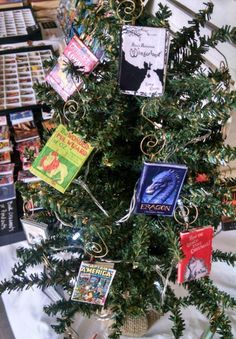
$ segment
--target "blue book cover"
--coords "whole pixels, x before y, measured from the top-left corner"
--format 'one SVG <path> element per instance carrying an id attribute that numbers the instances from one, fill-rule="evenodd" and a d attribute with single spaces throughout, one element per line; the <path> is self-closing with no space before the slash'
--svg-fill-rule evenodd
<path id="1" fill-rule="evenodd" d="M 153 215 L 168 216 L 172 216 L 174 212 L 175 206 L 183 184 L 186 174 L 188 168 L 184 165 L 175 164 L 159 163 L 152 163 L 144 162 L 144 164 L 139 183 L 136 195 L 135 213 L 141 213 Z"/>

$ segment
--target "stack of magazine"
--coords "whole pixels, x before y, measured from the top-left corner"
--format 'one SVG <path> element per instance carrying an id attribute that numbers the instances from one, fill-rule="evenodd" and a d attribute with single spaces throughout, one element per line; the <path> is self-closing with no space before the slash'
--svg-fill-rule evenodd
<path id="1" fill-rule="evenodd" d="M 39 154 L 40 147 L 41 145 L 38 130 L 35 124 L 33 115 L 32 111 L 28 110 L 23 112 L 13 113 L 10 114 L 10 118 L 12 125 L 14 133 L 14 138 L 16 142 L 16 149 L 19 153 L 20 158 L 21 162 L 22 171 L 19 171 L 18 176 L 18 180 L 26 183 L 31 182 L 39 181 L 39 179 L 31 174 L 28 169 L 31 165 L 32 160 Z"/>

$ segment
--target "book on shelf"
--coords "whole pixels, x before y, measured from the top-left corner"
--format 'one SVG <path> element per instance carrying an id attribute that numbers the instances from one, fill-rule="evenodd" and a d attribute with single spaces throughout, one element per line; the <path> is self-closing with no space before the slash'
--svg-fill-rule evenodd
<path id="1" fill-rule="evenodd" d="M 19 0 L 0 0 L 0 9 L 5 9 L 19 7 L 23 6 L 23 1 Z"/>

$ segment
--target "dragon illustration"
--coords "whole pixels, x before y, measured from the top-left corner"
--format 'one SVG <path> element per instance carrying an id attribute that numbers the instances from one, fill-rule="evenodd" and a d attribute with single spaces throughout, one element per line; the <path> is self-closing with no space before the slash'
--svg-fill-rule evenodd
<path id="1" fill-rule="evenodd" d="M 172 203 L 174 197 L 172 195 L 176 187 L 177 182 L 176 173 L 172 170 L 167 170 L 169 171 L 164 171 L 160 173 L 153 177 L 152 182 L 152 184 L 147 187 L 144 192 L 142 199 L 141 199 L 143 203 L 153 203 L 155 204 Z M 170 200 L 167 202 L 168 198 Z"/>

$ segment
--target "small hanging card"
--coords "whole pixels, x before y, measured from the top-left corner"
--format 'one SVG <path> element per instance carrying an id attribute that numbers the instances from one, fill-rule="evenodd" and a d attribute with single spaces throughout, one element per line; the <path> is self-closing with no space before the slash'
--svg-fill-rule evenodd
<path id="1" fill-rule="evenodd" d="M 71 299 L 75 301 L 83 302 L 93 304 L 100 305 L 104 305 L 110 288 L 111 284 L 116 272 L 116 270 L 103 266 L 91 264 L 90 263 L 82 262 L 80 268 L 76 283 L 73 292 Z"/>
<path id="2" fill-rule="evenodd" d="M 25 233 L 26 237 L 27 240 L 30 245 L 38 244 L 47 239 L 48 237 L 48 233 L 47 231 L 48 225 L 44 223 L 35 221 L 34 219 L 23 219 L 25 218 L 21 219 L 21 223 Z"/>
<path id="3" fill-rule="evenodd" d="M 172 216 L 174 211 L 177 200 L 183 183 L 186 175 L 187 169 L 185 165 L 170 164 L 164 163 L 152 163 L 144 162 L 144 164 L 139 183 L 136 195 L 135 213 L 140 213 L 156 215 L 167 216 Z"/>
<path id="4" fill-rule="evenodd" d="M 206 227 L 192 230 L 193 231 L 180 233 L 180 242 L 181 248 L 185 256 L 185 258 L 180 261 L 178 265 L 178 277 L 177 279 L 178 283 L 181 283 L 197 279 L 209 275 L 211 268 L 212 246 L 212 242 L 214 231 L 214 229 L 211 225 Z"/>
<path id="5" fill-rule="evenodd" d="M 84 163 L 94 148 L 88 143 L 81 139 L 79 135 L 74 134 L 70 131 L 67 130 L 65 126 L 59 125 L 53 134 L 49 139 L 30 168 L 30 172 L 40 178 L 59 191 L 64 193 L 81 168 Z"/>
<path id="6" fill-rule="evenodd" d="M 221 223 L 222 231 L 227 231 L 236 230 L 236 220 L 233 219 L 228 217 L 223 216 L 222 219 Z"/>
<path id="7" fill-rule="evenodd" d="M 63 52 L 63 55 L 59 58 L 57 63 L 50 73 L 46 76 L 46 80 L 63 99 L 65 101 L 78 90 L 82 87 L 83 83 L 81 78 L 76 79 L 71 75 L 65 72 L 64 69 L 69 60 L 71 62 L 76 66 L 79 67 L 82 73 L 87 74 L 91 73 L 96 66 L 99 62 L 99 60 L 81 40 L 76 36 L 74 36 L 69 43 Z"/>
<path id="8" fill-rule="evenodd" d="M 168 54 L 169 38 L 169 34 L 165 28 L 147 27 L 123 25 L 121 33 L 121 46 L 119 82 L 121 91 L 126 94 L 136 95 L 148 97 L 155 97 L 163 95 L 164 91 Z"/>

